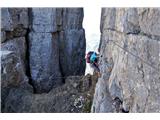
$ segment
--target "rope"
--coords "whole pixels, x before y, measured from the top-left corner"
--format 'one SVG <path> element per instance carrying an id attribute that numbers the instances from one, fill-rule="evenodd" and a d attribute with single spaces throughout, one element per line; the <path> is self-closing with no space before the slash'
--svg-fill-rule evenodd
<path id="1" fill-rule="evenodd" d="M 112 40 L 107 40 L 110 41 L 117 46 L 123 50 L 127 52 L 133 56 L 139 59 L 149 66 L 155 70 L 156 70 L 157 73 L 159 73 L 159 69 L 153 66 L 149 63 L 144 60 L 140 57 L 136 55 L 122 47 L 118 44 L 116 44 L 118 43 Z"/>

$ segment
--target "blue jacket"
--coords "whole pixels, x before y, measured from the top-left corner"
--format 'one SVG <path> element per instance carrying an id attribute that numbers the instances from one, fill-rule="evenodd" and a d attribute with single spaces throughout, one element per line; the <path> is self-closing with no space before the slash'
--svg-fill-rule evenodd
<path id="1" fill-rule="evenodd" d="M 96 53 L 95 52 L 91 55 L 90 60 L 93 64 L 94 63 L 97 57 Z"/>

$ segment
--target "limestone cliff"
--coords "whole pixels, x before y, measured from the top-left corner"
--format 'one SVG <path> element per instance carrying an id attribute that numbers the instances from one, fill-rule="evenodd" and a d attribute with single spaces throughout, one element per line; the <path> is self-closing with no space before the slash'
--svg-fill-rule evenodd
<path id="1" fill-rule="evenodd" d="M 2 8 L 1 38 L 2 42 L 2 51 L 8 50 L 9 51 L 13 51 L 20 56 L 20 61 L 23 67 L 25 72 L 29 79 L 29 82 L 33 85 L 35 92 L 39 93 L 46 92 L 59 85 L 66 81 L 60 77 L 64 77 L 72 75 L 83 75 L 85 72 L 85 60 L 84 60 L 86 45 L 85 36 L 85 32 L 82 26 L 83 18 L 83 8 L 24 8 Z"/>
<path id="2" fill-rule="evenodd" d="M 2 111 L 8 112 L 10 108 L 12 110 L 10 112 L 24 112 L 22 111 L 18 111 L 17 107 L 19 103 L 18 100 L 22 93 L 24 95 L 22 99 L 26 99 L 28 94 L 31 96 L 35 93 L 40 93 L 49 92 L 53 88 L 59 87 L 61 85 L 66 82 L 64 77 L 75 75 L 83 75 L 85 72 L 85 60 L 84 60 L 86 45 L 85 36 L 85 32 L 82 26 L 83 18 L 83 8 L 2 8 L 1 11 L 1 59 L 2 57 L 1 66 L 1 72 L 2 80 L 1 84 L 2 92 Z M 21 107 L 27 106 L 24 111 L 31 111 L 27 109 L 29 103 L 25 103 L 25 101 L 21 101 Z M 40 111 L 38 107 L 36 111 Z M 14 105 L 10 103 L 15 103 Z"/>
<path id="3" fill-rule="evenodd" d="M 62 79 L 59 78 L 63 76 L 76 75 L 83 75 L 85 71 L 85 62 L 84 58 L 85 54 L 85 33 L 83 27 L 82 29 L 83 13 L 83 9 L 81 8 L 72 9 L 70 8 L 34 8 L 30 10 L 31 19 L 30 21 L 31 23 L 29 37 L 29 51 L 30 55 L 29 59 L 30 69 L 32 81 L 35 87 L 37 92 L 46 91 L 50 90 L 52 87 L 62 83 Z"/>
<path id="4" fill-rule="evenodd" d="M 101 38 L 100 51 L 101 57 L 99 63 L 102 76 L 99 79 L 95 91 L 94 100 L 92 106 L 92 112 L 160 112 L 160 9 L 158 8 L 103 8 L 101 16 Z"/>

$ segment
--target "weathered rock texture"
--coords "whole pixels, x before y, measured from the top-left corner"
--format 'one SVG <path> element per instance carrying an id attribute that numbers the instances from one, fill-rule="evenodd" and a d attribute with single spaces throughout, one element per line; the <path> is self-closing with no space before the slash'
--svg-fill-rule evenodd
<path id="1" fill-rule="evenodd" d="M 33 83 L 33 84 L 37 92 L 49 91 L 52 87 L 62 83 L 62 79 L 60 77 L 64 76 L 75 75 L 83 75 L 85 71 L 85 62 L 83 59 L 85 55 L 85 33 L 83 27 L 82 29 L 83 13 L 83 9 L 81 8 L 72 9 L 68 8 L 34 8 L 30 10 L 31 17 L 31 26 L 29 36 L 29 43 L 30 59 L 29 57 L 30 65 L 31 76 Z"/>
<path id="2" fill-rule="evenodd" d="M 26 69 L 26 48 L 27 50 L 26 42 L 26 38 L 28 26 L 28 9 L 24 8 L 2 8 L 1 11 L 1 89 L 2 109 L 4 108 L 4 104 L 7 97 L 11 89 L 17 87 L 28 88 L 29 91 L 33 91 L 32 90 L 31 86 L 29 86 L 27 76 L 25 75 Z"/>
<path id="3" fill-rule="evenodd" d="M 33 91 L 31 86 L 28 83 L 28 79 L 25 74 L 24 71 L 24 67 L 23 69 L 22 63 L 19 56 L 16 52 L 10 51 L 4 50 L 6 51 L 1 51 L 1 93 L 2 107 L 2 111 L 5 107 L 4 103 L 6 103 L 7 98 L 10 92 L 11 91 L 15 88 L 23 88 L 24 90 L 27 89 L 29 91 Z M 15 96 L 19 94 L 20 93 L 15 93 Z M 9 97 L 8 99 L 10 99 Z"/>
<path id="4" fill-rule="evenodd" d="M 28 9 L 24 8 L 2 8 L 1 11 L 1 36 L 2 50 L 4 50 L 13 51 L 19 55 L 21 59 L 20 60 L 22 63 L 23 68 L 25 69 L 26 50 L 26 39 L 28 24 Z"/>
<path id="5" fill-rule="evenodd" d="M 28 27 L 28 9 L 26 8 L 2 8 L 1 11 L 1 42 L 3 42 L 9 39 L 11 39 L 17 37 L 22 37 L 26 35 L 27 30 L 26 30 Z"/>
<path id="6" fill-rule="evenodd" d="M 102 56 L 100 59 L 100 68 L 102 75 L 99 79 L 96 87 L 93 104 L 92 105 L 92 112 L 160 112 L 160 49 L 160 9 L 156 8 L 103 8 L 101 16 L 101 36 L 100 53 Z M 117 111 L 117 106 L 119 107 Z"/>
<path id="7" fill-rule="evenodd" d="M 17 113 L 21 112 L 25 113 L 26 112 L 45 112 L 49 113 L 54 112 L 63 112 L 61 113 L 68 112 L 76 113 L 83 112 L 90 112 L 92 99 L 93 96 L 94 86 L 96 82 L 96 76 L 92 76 L 89 75 L 85 76 L 73 76 L 67 77 L 66 82 L 67 83 L 63 85 L 51 90 L 49 93 L 38 94 L 34 94 L 30 91 L 27 90 L 23 88 L 13 88 L 10 92 L 5 102 L 5 107 L 2 112 L 17 112 Z"/>
<path id="8" fill-rule="evenodd" d="M 83 75 L 85 72 L 85 59 L 84 61 L 86 43 L 85 42 L 85 32 L 82 26 L 83 16 L 83 8 L 1 8 L 1 54 L 2 62 L 1 60 L 2 92 L 2 111 L 8 112 L 22 112 L 25 105 L 25 111 L 31 111 L 27 103 L 23 102 L 22 103 L 18 102 L 18 99 L 29 99 L 26 93 L 28 93 L 33 97 L 33 91 L 38 93 L 49 92 L 52 88 L 57 87 L 64 82 L 61 77 L 66 77 L 72 75 Z M 5 106 L 9 104 L 6 102 L 11 100 L 11 98 L 14 105 L 7 108 Z M 22 110 L 15 108 L 21 104 Z M 39 108 L 34 108 L 38 111 L 40 111 Z M 25 93 L 19 91 L 25 91 Z M 11 111 L 9 111 L 10 107 L 11 107 Z M 21 97 L 21 92 L 23 95 Z M 47 111 L 49 112 L 49 108 Z"/>

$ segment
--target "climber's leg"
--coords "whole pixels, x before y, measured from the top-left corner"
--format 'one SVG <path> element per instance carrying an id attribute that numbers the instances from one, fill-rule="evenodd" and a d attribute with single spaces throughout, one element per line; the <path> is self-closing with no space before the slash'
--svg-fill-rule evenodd
<path id="1" fill-rule="evenodd" d="M 91 68 L 93 68 L 96 72 L 100 72 L 99 68 L 94 64 L 90 64 Z"/>
<path id="2" fill-rule="evenodd" d="M 90 64 L 91 68 L 92 68 L 96 71 L 94 72 L 97 72 L 99 77 L 101 77 L 100 71 L 99 67 L 95 64 Z"/>

